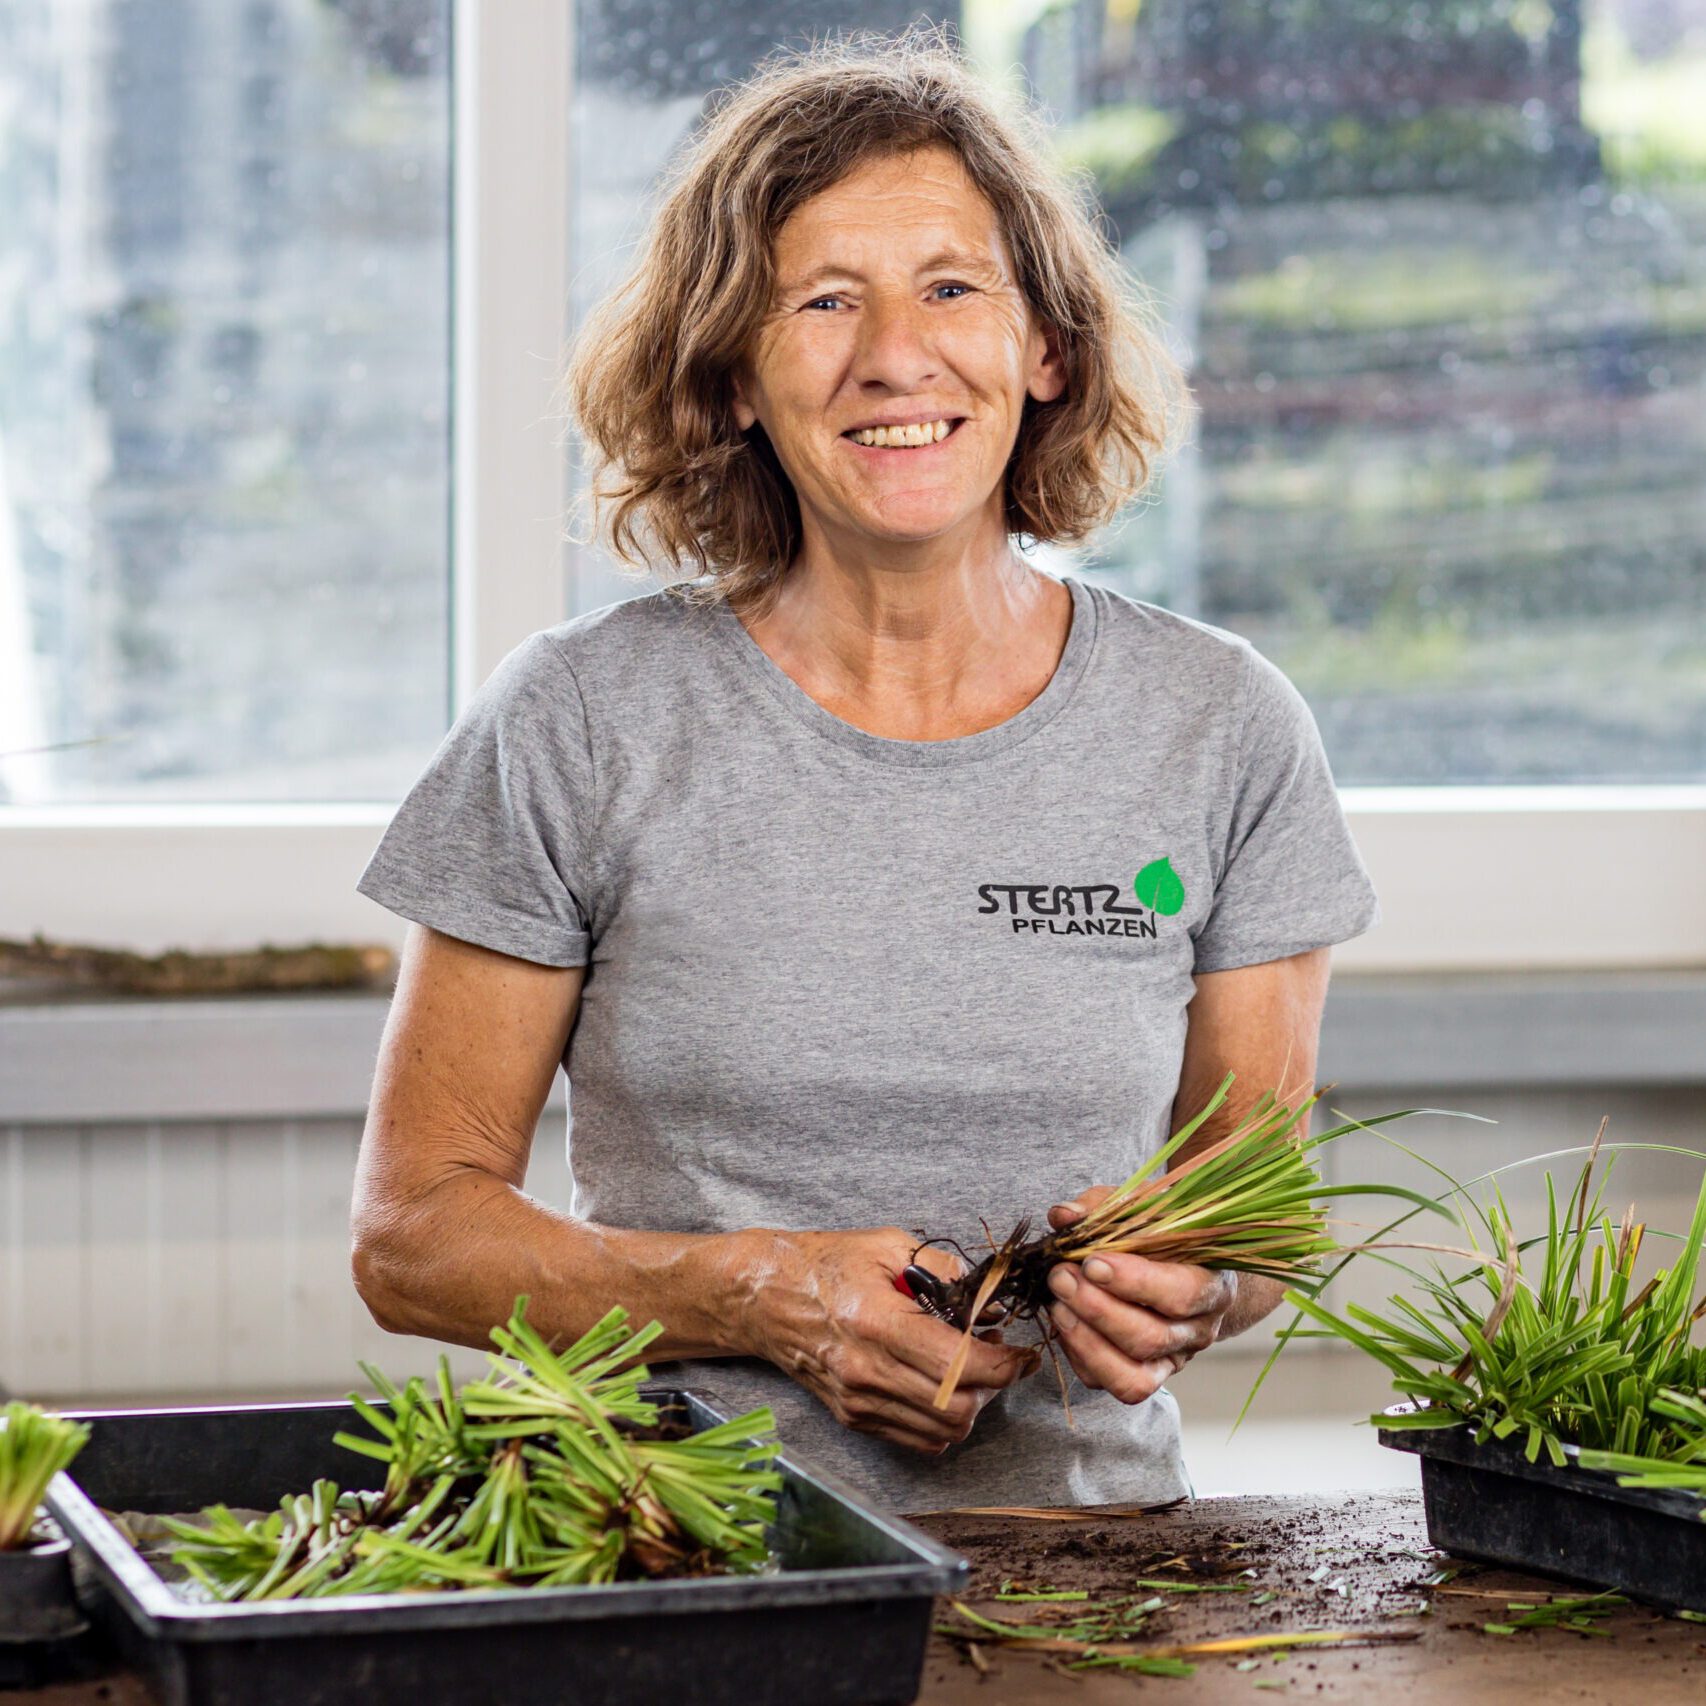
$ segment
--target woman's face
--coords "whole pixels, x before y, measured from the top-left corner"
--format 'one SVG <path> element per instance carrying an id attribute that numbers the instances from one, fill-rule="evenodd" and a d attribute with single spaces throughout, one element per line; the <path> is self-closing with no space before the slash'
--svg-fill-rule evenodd
<path id="1" fill-rule="evenodd" d="M 799 497 L 805 519 L 829 534 L 900 542 L 933 539 L 1000 514 L 1003 476 L 1017 435 L 1025 397 L 1051 402 L 1065 387 L 1054 336 L 1039 324 L 1018 286 L 996 214 L 949 148 L 932 146 L 867 163 L 795 210 L 775 237 L 775 297 L 735 381 L 735 411 L 742 430 L 761 423 Z"/>

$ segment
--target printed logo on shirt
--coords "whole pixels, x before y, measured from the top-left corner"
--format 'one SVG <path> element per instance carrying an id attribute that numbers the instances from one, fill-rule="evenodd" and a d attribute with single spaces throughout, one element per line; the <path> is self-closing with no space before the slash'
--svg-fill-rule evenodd
<path id="1" fill-rule="evenodd" d="M 1121 890 L 1117 884 L 984 883 L 977 886 L 978 914 L 1002 917 L 1014 934 L 1047 935 L 1115 935 L 1156 939 L 1160 917 L 1174 916 L 1184 907 L 1185 887 L 1165 856 L 1142 866 L 1131 884 L 1138 906 L 1121 904 Z"/>
<path id="2" fill-rule="evenodd" d="M 1174 871 L 1167 857 L 1163 856 L 1143 867 L 1134 878 L 1133 889 L 1138 900 L 1155 912 L 1164 916 L 1175 916 L 1184 905 L 1185 893 L 1183 882 Z"/>

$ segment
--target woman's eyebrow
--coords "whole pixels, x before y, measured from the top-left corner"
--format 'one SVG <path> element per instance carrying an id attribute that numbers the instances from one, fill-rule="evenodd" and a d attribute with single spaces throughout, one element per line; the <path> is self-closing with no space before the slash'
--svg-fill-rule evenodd
<path id="1" fill-rule="evenodd" d="M 973 272 L 998 270 L 995 262 L 989 254 L 963 249 L 943 249 L 934 253 L 916 265 L 915 272 L 921 274 L 947 269 Z M 866 282 L 866 276 L 855 268 L 839 264 L 826 264 L 794 279 L 781 281 L 778 288 L 781 294 L 789 295 L 818 287 L 828 280 L 837 279 L 860 283 Z"/>

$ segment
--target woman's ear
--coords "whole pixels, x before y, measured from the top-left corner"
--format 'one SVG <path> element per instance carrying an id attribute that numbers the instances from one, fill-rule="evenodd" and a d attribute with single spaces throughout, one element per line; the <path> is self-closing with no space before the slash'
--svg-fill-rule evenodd
<path id="1" fill-rule="evenodd" d="M 749 430 L 757 421 L 756 413 L 747 398 L 739 369 L 731 370 L 730 380 L 732 388 L 733 408 L 738 427 L 743 433 Z"/>
<path id="2" fill-rule="evenodd" d="M 1027 379 L 1027 394 L 1038 402 L 1051 402 L 1059 398 L 1066 390 L 1066 370 L 1059 337 L 1053 327 L 1037 320 L 1032 331 L 1030 369 Z"/>

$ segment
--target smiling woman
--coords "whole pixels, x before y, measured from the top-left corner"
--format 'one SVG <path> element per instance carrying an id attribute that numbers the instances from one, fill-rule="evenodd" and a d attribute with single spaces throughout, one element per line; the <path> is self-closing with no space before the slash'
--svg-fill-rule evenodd
<path id="1" fill-rule="evenodd" d="M 920 1221 L 974 1249 L 980 1217 L 1030 1202 L 1064 1228 L 1152 1154 L 1231 1070 L 1240 1089 L 1191 1140 L 1212 1145 L 1265 1090 L 1309 1083 L 1332 944 L 1368 928 L 1377 911 L 1306 706 L 1282 675 L 1236 636 L 1036 567 L 1014 541 L 1081 538 L 1145 482 L 1180 414 L 1179 378 L 1086 210 L 1041 161 L 1030 119 L 1008 114 L 943 45 L 914 38 L 780 59 L 718 106 L 666 188 L 631 282 L 583 332 L 567 387 L 593 455 L 610 539 L 634 560 L 703 574 L 534 634 L 493 673 L 398 812 L 359 887 L 427 929 L 411 934 L 363 1146 L 354 1228 L 357 1283 L 384 1324 L 476 1344 L 524 1290 L 543 1332 L 577 1336 L 614 1303 L 666 1325 L 657 1350 L 740 1409 L 770 1404 L 788 1444 L 899 1506 L 1168 1498 L 1186 1490 L 1170 1378 L 1197 1352 L 1271 1308 L 1274 1284 L 1126 1254 L 1052 1270 L 1050 1318 L 1074 1372 L 1093 1391 L 1070 1428 L 1034 1344 L 977 1338 L 946 1408 L 933 1403 L 960 1337 L 894 1283 L 914 1262 L 951 1277 L 961 1260 L 921 1244 Z M 523 1196 L 528 1144 L 560 1058 L 571 1082 L 571 1214 Z"/>

